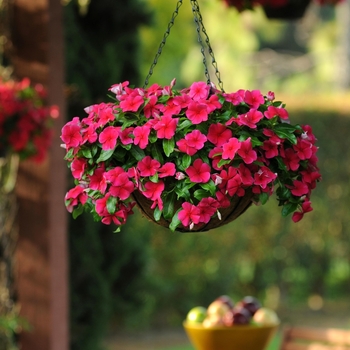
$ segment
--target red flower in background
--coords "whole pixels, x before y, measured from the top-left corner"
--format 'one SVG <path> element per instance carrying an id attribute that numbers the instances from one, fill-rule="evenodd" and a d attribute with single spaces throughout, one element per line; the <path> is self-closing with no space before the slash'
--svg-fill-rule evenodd
<path id="1" fill-rule="evenodd" d="M 33 88 L 30 84 L 30 80 L 26 78 L 18 82 L 12 81 L 4 81 L 0 79 L 0 154 L 13 153 L 17 153 L 21 159 L 31 159 L 35 161 L 40 162 L 45 159 L 52 136 L 51 129 L 54 119 L 58 117 L 58 108 L 55 106 L 50 107 L 46 106 L 44 99 L 46 92 L 42 85 L 37 84 Z M 62 131 L 62 136 L 67 148 L 74 148 L 79 146 L 84 138 L 80 133 L 81 127 L 78 119 L 74 119 L 69 123 L 67 123 Z"/>

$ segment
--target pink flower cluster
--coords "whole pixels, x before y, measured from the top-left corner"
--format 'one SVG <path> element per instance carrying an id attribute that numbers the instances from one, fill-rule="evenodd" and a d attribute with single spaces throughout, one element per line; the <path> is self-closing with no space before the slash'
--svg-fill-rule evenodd
<path id="1" fill-rule="evenodd" d="M 29 79 L 24 79 L 19 82 L 0 80 L 0 153 L 2 156 L 8 153 L 18 153 L 21 159 L 25 159 L 29 158 L 39 162 L 44 160 L 51 141 L 52 134 L 51 129 L 53 119 L 58 117 L 58 111 L 57 107 L 45 107 L 43 101 L 45 97 L 46 93 L 42 86 L 38 85 L 31 87 Z"/>
<path id="2" fill-rule="evenodd" d="M 86 208 L 94 214 L 95 218 L 106 224 L 114 223 L 119 227 L 125 223 L 134 205 L 132 194 L 137 191 L 150 201 L 156 221 L 161 217 L 168 221 L 172 230 L 181 225 L 189 230 L 207 224 L 214 217 L 220 218 L 220 210 L 229 207 L 233 198 L 245 196 L 248 192 L 253 194 L 255 203 L 265 203 L 268 197 L 275 191 L 284 216 L 292 213 L 294 222 L 300 221 L 305 213 L 311 211 L 310 195 L 320 177 L 317 165 L 315 138 L 310 126 L 290 125 L 287 111 L 281 102 L 275 102 L 272 91 L 265 96 L 258 90 L 241 90 L 231 93 L 224 93 L 203 82 L 195 82 L 188 88 L 179 91 L 174 90 L 175 80 L 169 86 L 161 87 L 157 83 L 146 89 L 129 87 L 129 82 L 114 85 L 109 89 L 116 97 L 116 103 L 101 103 L 85 108 L 87 116 L 81 120 L 76 116 L 63 127 L 61 138 L 67 151 L 66 158 L 76 184 L 65 196 L 67 209 L 76 217 Z"/>
<path id="3" fill-rule="evenodd" d="M 237 8 L 238 11 L 243 11 L 246 9 L 252 9 L 257 6 L 266 6 L 273 7 L 277 8 L 288 4 L 292 2 L 297 2 L 294 0 L 224 0 L 228 7 L 229 6 Z M 345 0 L 314 0 L 317 4 L 322 5 L 336 5 L 339 3 L 343 2 Z M 299 1 L 303 3 L 303 0 Z"/>

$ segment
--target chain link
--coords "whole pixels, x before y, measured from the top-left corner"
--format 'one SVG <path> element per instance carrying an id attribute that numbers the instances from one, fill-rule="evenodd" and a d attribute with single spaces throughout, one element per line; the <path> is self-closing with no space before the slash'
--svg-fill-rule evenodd
<path id="1" fill-rule="evenodd" d="M 207 83 L 210 84 L 211 80 L 209 75 L 207 63 L 205 53 L 205 49 L 202 38 L 200 32 L 200 28 L 205 37 L 205 42 L 208 48 L 208 52 L 212 59 L 211 63 L 214 68 L 216 77 L 217 78 L 220 89 L 224 92 L 223 84 L 215 57 L 210 42 L 209 37 L 204 26 L 203 21 L 198 2 L 197 0 L 190 0 L 192 5 L 192 9 L 194 16 L 195 23 L 197 28 L 198 40 L 201 46 L 201 50 L 203 57 L 203 62 L 205 69 L 205 74 L 207 79 Z"/>
<path id="2" fill-rule="evenodd" d="M 209 37 L 204 26 L 202 17 L 199 6 L 197 0 L 190 0 L 192 6 L 192 10 L 196 26 L 198 41 L 201 47 L 201 51 L 203 58 L 202 62 L 204 66 L 205 72 L 204 72 L 207 79 L 207 84 L 210 85 L 211 81 L 207 63 L 206 54 L 205 52 L 207 47 L 209 55 L 211 56 L 211 63 L 214 68 L 216 77 L 220 88 L 224 93 L 223 85 L 213 51 L 210 42 Z M 175 22 L 175 20 L 179 13 L 179 10 L 183 3 L 183 0 L 178 0 L 175 11 L 173 13 L 170 21 L 168 24 L 167 29 L 163 36 L 162 40 L 158 48 L 158 50 L 152 63 L 145 81 L 143 88 L 146 88 L 153 73 L 154 68 L 158 62 L 158 60 L 166 43 L 166 41 Z M 201 32 L 204 34 L 205 40 L 205 45 L 204 43 Z"/>
<path id="3" fill-rule="evenodd" d="M 144 88 L 148 85 L 150 77 L 152 76 L 154 67 L 155 67 L 162 52 L 162 50 L 170 33 L 172 27 L 173 27 L 175 20 L 178 15 L 180 7 L 182 6 L 183 0 L 178 0 L 176 8 L 173 13 L 170 21 L 168 24 L 166 32 L 164 33 L 162 41 L 155 56 L 153 63 L 152 63 L 145 81 L 143 88 Z"/>

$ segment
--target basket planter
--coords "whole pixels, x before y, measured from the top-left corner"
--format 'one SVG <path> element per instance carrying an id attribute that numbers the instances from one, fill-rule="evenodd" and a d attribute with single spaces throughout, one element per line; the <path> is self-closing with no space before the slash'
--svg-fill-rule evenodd
<path id="1" fill-rule="evenodd" d="M 196 82 L 186 89 L 176 90 L 173 81 L 168 87 L 155 84 L 148 88 L 129 88 L 128 82 L 113 85 L 110 90 L 116 95 L 115 103 L 103 103 L 85 108 L 88 116 L 81 120 L 75 118 L 63 127 L 61 137 L 67 152 L 66 157 L 76 184 L 66 195 L 67 209 L 76 217 L 86 209 L 94 215 L 95 219 L 107 224 L 115 223 L 120 228 L 126 221 L 136 203 L 145 216 L 163 226 L 178 231 L 205 231 L 221 226 L 238 218 L 253 203 L 264 204 L 275 191 L 284 216 L 293 213 L 293 221 L 299 221 L 305 213 L 312 210 L 310 200 L 311 193 L 320 177 L 317 166 L 315 139 L 310 126 L 290 125 L 287 110 L 282 102 L 276 101 L 271 91 L 265 96 L 258 90 L 241 90 L 228 94 L 204 82 Z"/>
<path id="2" fill-rule="evenodd" d="M 250 207 L 252 203 L 253 195 L 249 190 L 242 198 L 237 196 L 232 199 L 229 208 L 224 208 L 220 211 L 221 217 L 220 220 L 217 216 L 213 218 L 207 223 L 196 224 L 191 230 L 191 232 L 203 232 L 218 228 L 227 224 L 235 220 L 241 215 Z M 171 220 L 167 220 L 162 218 L 158 221 L 155 220 L 154 215 L 154 209 L 151 208 L 153 203 L 142 195 L 141 191 L 135 191 L 133 194 L 133 198 L 142 215 L 151 221 L 161 226 L 168 228 L 171 224 Z M 189 232 L 188 228 L 187 228 L 182 225 L 180 225 L 175 229 L 180 232 Z M 175 212 L 181 207 L 181 202 L 179 201 L 175 203 Z"/>
<path id="3" fill-rule="evenodd" d="M 263 8 L 265 14 L 267 18 L 272 19 L 291 20 L 295 20 L 299 19 L 303 17 L 308 7 L 312 0 L 304 0 L 302 1 L 289 1 L 284 5 L 276 6 L 272 6 L 264 5 Z"/>

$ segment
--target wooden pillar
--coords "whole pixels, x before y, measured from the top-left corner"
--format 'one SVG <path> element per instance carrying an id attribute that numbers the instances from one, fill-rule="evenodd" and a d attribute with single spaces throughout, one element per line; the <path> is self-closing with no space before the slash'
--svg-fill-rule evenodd
<path id="1" fill-rule="evenodd" d="M 65 120 L 65 104 L 63 92 L 64 81 L 62 11 L 60 0 L 12 0 L 12 6 L 11 47 L 10 56 L 14 69 L 14 75 L 18 78 L 28 77 L 34 82 L 44 84 L 48 90 L 48 103 L 60 106 L 60 116 L 55 125 L 53 144 L 48 158 L 43 165 L 27 161 L 20 165 L 17 184 L 19 235 L 16 253 L 17 263 L 17 294 L 22 316 L 28 320 L 32 327 L 31 331 L 22 332 L 20 336 L 20 350 L 67 350 L 69 341 L 68 330 L 67 242 L 66 238 L 67 222 L 64 204 L 66 166 L 63 160 L 64 152 L 59 147 L 60 130 Z"/>
<path id="2" fill-rule="evenodd" d="M 51 345 L 50 350 L 67 350 L 69 346 L 68 321 L 68 266 L 67 229 L 67 211 L 64 205 L 64 197 L 66 189 L 66 175 L 67 167 L 64 159 L 65 151 L 59 146 L 62 142 L 60 139 L 60 132 L 65 122 L 65 114 L 66 108 L 64 94 L 64 37 L 62 21 L 62 8 L 61 1 L 57 0 L 49 0 L 49 41 L 48 50 L 49 72 L 48 86 L 49 94 L 49 103 L 53 105 L 58 105 L 61 112 L 59 120 L 56 120 L 54 137 L 50 160 L 49 183 L 49 229 L 51 280 Z"/>

